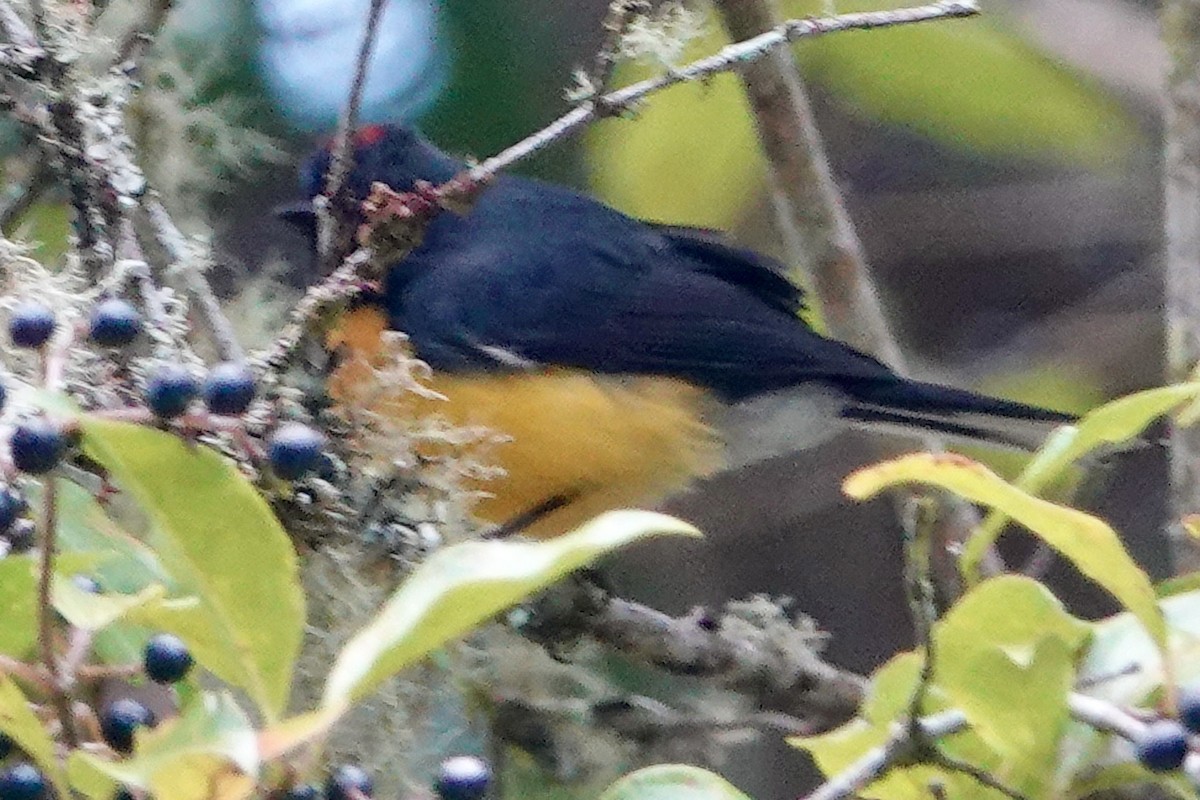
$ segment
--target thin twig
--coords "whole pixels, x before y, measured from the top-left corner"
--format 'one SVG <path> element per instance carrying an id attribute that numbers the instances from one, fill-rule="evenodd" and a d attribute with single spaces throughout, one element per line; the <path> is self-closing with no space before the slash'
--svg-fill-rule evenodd
<path id="1" fill-rule="evenodd" d="M 678 84 L 703 80 L 719 73 L 736 70 L 793 41 L 844 31 L 869 30 L 939 20 L 974 16 L 980 12 L 975 0 L 946 0 L 929 5 L 886 11 L 856 13 L 820 18 L 790 20 L 757 37 L 723 48 L 715 54 L 663 74 L 583 102 L 539 131 L 441 185 L 395 196 L 395 202 L 384 200 L 386 212 L 376 216 L 379 220 L 389 214 L 406 218 L 427 219 L 457 199 L 470 198 L 500 172 L 530 157 L 596 119 L 609 114 L 627 111 L 652 94 Z M 278 339 L 263 359 L 267 365 L 289 363 L 314 315 L 344 298 L 329 294 L 339 288 L 354 291 L 357 284 L 357 274 L 346 269 L 344 263 L 330 278 L 310 292 L 293 312 L 288 331 Z M 372 260 L 363 257 L 357 264 L 364 269 Z"/>
<path id="2" fill-rule="evenodd" d="M 987 771 L 966 761 L 949 756 L 940 750 L 936 750 L 929 758 L 928 763 L 951 772 L 960 773 L 967 776 L 984 787 L 992 789 L 1014 800 L 1030 800 L 1026 796 L 1008 786 L 994 777 Z"/>
<path id="3" fill-rule="evenodd" d="M 340 120 L 333 145 L 329 171 L 326 179 L 325 196 L 329 202 L 316 202 L 318 225 L 318 250 L 323 273 L 332 270 L 350 239 L 353 227 L 353 215 L 347 213 L 341 199 L 347 180 L 353 169 L 352 133 L 357 126 L 362 98 L 386 0 L 371 0 L 363 36 L 355 64 L 355 69 L 346 105 Z"/>
<path id="4" fill-rule="evenodd" d="M 1200 32 L 1200 6 L 1191 0 L 1168 0 L 1162 4 L 1162 38 L 1170 59 L 1166 89 L 1164 166 L 1165 256 L 1165 316 L 1168 381 L 1196 380 L 1200 358 L 1200 316 L 1194 308 L 1195 298 L 1200 295 Z M 1177 520 L 1200 507 L 1200 426 L 1175 426 L 1170 435 L 1171 499 L 1170 519 Z M 1171 528 L 1175 574 L 1185 574 L 1200 567 L 1200 549 L 1194 539 L 1176 525 Z"/>
<path id="5" fill-rule="evenodd" d="M 853 13 L 829 17 L 791 20 L 751 39 L 727 46 L 716 53 L 679 68 L 609 93 L 593 101 L 583 103 L 539 131 L 471 169 L 467 177 L 474 182 L 482 182 L 540 151 L 554 142 L 576 131 L 599 115 L 598 105 L 625 112 L 650 95 L 677 84 L 704 80 L 719 73 L 733 71 L 791 42 L 838 32 L 876 29 L 953 18 L 971 17 L 979 13 L 978 4 L 972 0 L 948 0 L 928 5 L 884 11 Z"/>
<path id="6" fill-rule="evenodd" d="M 362 281 L 359 272 L 370 263 L 370 250 L 361 249 L 352 254 L 320 283 L 310 288 L 292 310 L 281 334 L 265 353 L 254 358 L 258 369 L 264 378 L 280 374 L 287 368 L 304 337 L 312 321 L 327 309 L 347 300 L 361 289 Z"/>
<path id="7" fill-rule="evenodd" d="M 855 796 L 864 788 L 880 778 L 895 766 L 911 757 L 913 744 L 909 725 L 897 725 L 887 742 L 869 751 L 853 764 L 832 778 L 805 798 L 805 800 L 843 800 Z M 967 727 L 967 719 L 961 711 L 950 710 L 920 719 L 917 723 L 923 736 L 931 741 L 960 731 Z"/>
<path id="8" fill-rule="evenodd" d="M 142 200 L 142 205 L 153 228 L 157 239 L 175 266 L 180 264 L 185 287 L 206 327 L 219 357 L 225 361 L 242 361 L 245 357 L 244 352 L 229 321 L 199 265 L 185 263 L 190 260 L 187 241 L 159 200 L 147 195 Z"/>
<path id="9" fill-rule="evenodd" d="M 55 477 L 51 476 L 43 481 L 39 576 L 37 601 L 39 614 L 38 641 L 42 660 L 49 674 L 51 686 L 50 699 L 63 730 L 64 741 L 73 749 L 80 746 L 72 715 L 70 698 L 66 691 L 62 673 L 55 650 L 54 633 L 55 614 L 51 597 L 57 533 L 57 486 Z"/>
<path id="10" fill-rule="evenodd" d="M 146 11 L 144 17 L 130 30 L 126 34 L 117 48 L 114 66 L 138 60 L 164 24 L 174 6 L 174 0 L 154 0 Z"/>
<path id="11" fill-rule="evenodd" d="M 916 644 L 922 655 L 921 671 L 910 701 L 909 715 L 914 721 L 920 717 L 929 688 L 933 680 L 936 658 L 933 628 L 937 615 L 931 573 L 931 551 L 937 523 L 937 505 L 930 497 L 914 497 L 907 502 L 904 515 L 905 545 L 905 591 L 914 625 Z"/>
<path id="12" fill-rule="evenodd" d="M 646 0 L 612 0 L 602 25 L 605 32 L 605 38 L 596 55 L 591 72 L 586 78 L 591 95 L 590 99 L 602 98 L 609 90 L 614 77 L 620 54 L 622 41 L 632 20 L 637 16 L 649 13 L 652 5 Z M 601 116 L 607 116 L 614 113 L 613 109 L 605 107 L 602 99 L 598 111 Z"/>

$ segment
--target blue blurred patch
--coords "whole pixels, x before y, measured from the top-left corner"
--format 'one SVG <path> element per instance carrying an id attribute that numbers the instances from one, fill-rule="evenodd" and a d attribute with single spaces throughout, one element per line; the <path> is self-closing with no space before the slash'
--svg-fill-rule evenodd
<path id="1" fill-rule="evenodd" d="M 260 54 L 265 79 L 280 109 L 294 125 L 311 132 L 332 130 L 347 98 L 370 0 L 256 0 L 256 12 L 264 32 Z M 361 118 L 364 123 L 413 118 L 438 96 L 447 79 L 447 56 L 438 36 L 439 24 L 436 0 L 391 0 L 386 5 L 365 88 Z"/>

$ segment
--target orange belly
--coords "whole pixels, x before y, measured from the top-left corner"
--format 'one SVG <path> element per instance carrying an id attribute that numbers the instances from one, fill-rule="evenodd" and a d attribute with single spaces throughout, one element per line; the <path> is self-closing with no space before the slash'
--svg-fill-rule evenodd
<path id="1" fill-rule="evenodd" d="M 556 497 L 569 498 L 568 504 L 536 520 L 523 532 L 538 537 L 556 536 L 609 509 L 652 506 L 698 477 L 713 473 L 720 464 L 723 447 L 715 431 L 704 422 L 709 398 L 703 389 L 676 379 L 641 376 L 601 376 L 561 367 L 522 372 L 436 373 L 422 382 L 429 393 L 416 393 L 406 388 L 365 393 L 358 390 L 374 378 L 385 356 L 379 340 L 385 325 L 381 313 L 361 308 L 341 324 L 329 344 L 341 347 L 345 357 L 330 381 L 330 395 L 341 404 L 367 404 L 375 414 L 440 419 L 456 427 L 484 427 L 504 437 L 489 460 L 502 471 L 499 477 L 468 487 L 483 492 L 474 512 L 489 522 L 504 523 Z"/>

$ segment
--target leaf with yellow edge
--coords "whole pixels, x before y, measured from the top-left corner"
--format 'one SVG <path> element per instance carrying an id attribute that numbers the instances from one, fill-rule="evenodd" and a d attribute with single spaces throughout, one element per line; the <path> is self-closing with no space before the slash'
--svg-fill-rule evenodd
<path id="1" fill-rule="evenodd" d="M 224 680 L 246 690 L 268 717 L 276 717 L 283 709 L 291 689 L 293 666 L 301 644 L 305 617 L 304 597 L 299 581 L 297 556 L 291 541 L 262 496 L 228 459 L 210 448 L 197 446 L 169 433 L 146 427 L 82 415 L 85 452 L 109 470 L 115 483 L 135 500 L 151 524 L 145 539 L 162 566 L 198 604 L 187 620 L 190 637 L 177 630 L 193 649 L 198 660 Z"/>
<path id="2" fill-rule="evenodd" d="M 1009 484 L 977 462 L 958 456 L 922 453 L 904 456 L 860 470 L 850 475 L 843 484 L 844 492 L 857 499 L 867 499 L 889 488 L 914 484 L 934 486 L 954 493 L 974 503 L 999 510 L 1021 524 L 1072 563 L 1083 574 L 1102 586 L 1141 621 L 1161 649 L 1166 645 L 1166 626 L 1151 581 L 1127 553 L 1116 534 L 1107 524 L 1091 515 L 1037 498 Z"/>
<path id="3" fill-rule="evenodd" d="M 1073 464 L 1099 449 L 1127 443 L 1139 436 L 1152 422 L 1183 404 L 1200 396 L 1200 383 L 1187 383 L 1143 391 L 1112 401 L 1084 415 L 1076 425 L 1065 425 L 1052 434 L 1026 466 L 1014 483 L 1020 489 L 1035 494 L 1040 492 Z M 1008 518 L 1000 509 L 991 512 L 965 546 L 960 561 L 960 569 L 969 584 L 979 580 L 979 566 L 985 553 L 1002 530 Z"/>
<path id="4" fill-rule="evenodd" d="M 116 763 L 82 751 L 74 752 L 69 761 L 72 782 L 93 797 L 102 797 L 103 776 L 114 783 L 147 791 L 151 796 L 184 800 L 235 800 L 248 796 L 253 789 L 260 765 L 257 738 L 249 718 L 228 694 L 205 693 L 197 696 L 195 702 L 184 708 L 180 716 L 138 736 L 134 756 Z"/>
<path id="5" fill-rule="evenodd" d="M 342 709 L 319 709 L 286 719 L 263 730 L 258 733 L 258 747 L 261 758 L 265 761 L 272 761 L 295 749 L 324 735 L 340 717 Z"/>
<path id="6" fill-rule="evenodd" d="M 665 515 L 636 511 L 608 512 L 565 536 L 542 542 L 473 541 L 442 548 L 421 564 L 391 597 L 376 618 L 350 640 L 338 656 L 326 682 L 323 705 L 327 708 L 339 709 L 363 697 L 388 678 L 542 588 L 608 552 L 642 538 L 659 534 L 700 535 L 692 526 Z"/>
<path id="7" fill-rule="evenodd" d="M 150 585 L 137 594 L 97 594 L 81 590 L 73 581 L 57 576 L 52 585 L 52 602 L 56 610 L 73 626 L 87 631 L 96 631 L 104 628 L 137 608 L 161 601 L 165 598 L 166 590 L 160 585 Z"/>
<path id="8" fill-rule="evenodd" d="M 47 732 L 46 727 L 32 711 L 28 700 L 20 689 L 7 675 L 0 673 L 0 731 L 15 743 L 18 748 L 26 754 L 49 780 L 57 797 L 70 797 L 65 778 L 59 766 L 54 743 Z"/>

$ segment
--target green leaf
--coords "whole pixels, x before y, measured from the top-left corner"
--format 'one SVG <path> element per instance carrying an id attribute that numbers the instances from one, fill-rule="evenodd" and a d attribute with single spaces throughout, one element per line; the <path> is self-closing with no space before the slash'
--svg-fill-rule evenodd
<path id="1" fill-rule="evenodd" d="M 901 125 L 953 147 L 1022 161 L 1037 160 L 1111 170 L 1127 161 L 1140 137 L 1132 120 L 1111 97 L 985 18 L 895 27 L 866 33 L 825 36 L 796 43 L 795 50 L 806 76 L 876 120 Z M 903 0 L 871 0 L 855 3 L 838 2 L 837 12 L 894 8 L 905 4 Z M 786 13 L 794 15 L 821 14 L 821 5 L 813 0 L 785 3 Z"/>
<path id="2" fill-rule="evenodd" d="M 599 800 L 750 800 L 748 796 L 716 774 L 697 767 L 677 764 L 663 764 L 640 769 L 619 779 L 601 794 Z"/>
<path id="3" fill-rule="evenodd" d="M 9 556 L 0 560 L 0 608 L 4 609 L 3 622 L 0 626 L 0 653 L 22 658 L 30 649 L 36 640 L 37 632 L 36 605 L 36 579 L 31 558 L 27 556 Z"/>
<path id="4" fill-rule="evenodd" d="M 286 702 L 304 625 L 304 599 L 299 582 L 296 554 L 288 538 L 262 497 L 227 459 L 208 448 L 192 445 L 168 433 L 134 425 L 84 416 L 85 450 L 111 472 L 115 482 L 133 496 L 152 524 L 146 538 L 165 568 L 199 601 L 198 611 L 187 614 L 188 627 L 173 630 L 192 646 L 197 659 L 224 680 L 247 691 L 271 719 L 278 716 Z M 196 618 L 203 614 L 207 635 L 197 636 Z"/>
<path id="5" fill-rule="evenodd" d="M 1108 403 L 1086 414 L 1077 425 L 1064 425 L 1055 432 L 1029 462 L 1014 483 L 1018 488 L 1037 495 L 1051 482 L 1060 477 L 1069 467 L 1097 450 L 1127 443 L 1139 436 L 1152 422 L 1185 403 L 1200 397 L 1200 383 L 1188 383 L 1139 392 Z M 965 545 L 960 562 L 960 568 L 968 583 L 978 582 L 980 562 L 1009 519 L 1000 509 L 989 514 Z"/>
<path id="6" fill-rule="evenodd" d="M 607 513 L 566 536 L 543 542 L 475 541 L 449 546 L 431 555 L 394 593 L 377 617 L 344 646 L 327 678 L 323 705 L 337 709 L 366 695 L 385 680 L 526 597 L 603 554 L 647 536 L 662 534 L 698 535 L 694 528 L 672 518 L 655 513 L 626 511 Z"/>
<path id="7" fill-rule="evenodd" d="M 1058 599 L 1042 584 L 1030 578 L 1017 575 L 1002 575 L 982 583 L 960 598 L 936 625 L 940 654 L 948 659 L 965 650 L 1000 649 L 1019 665 L 1027 665 L 1032 657 L 1034 648 L 1046 638 L 1054 638 L 1062 642 L 1073 653 L 1084 644 L 1090 634 L 1091 626 L 1067 613 Z"/>
<path id="8" fill-rule="evenodd" d="M 968 718 L 974 731 L 1004 760 L 994 777 L 1031 798 L 1052 797 L 1052 779 L 1058 759 L 1058 744 L 1068 719 L 1067 696 L 1073 681 L 1072 652 L 1062 640 L 1048 637 L 1035 645 L 1027 664 L 1019 664 L 1000 648 L 981 648 L 960 652 L 947 642 L 945 659 L 939 659 L 938 684 Z"/>
<path id="9" fill-rule="evenodd" d="M 1125 550 L 1115 532 L 1104 522 L 1085 513 L 1036 498 L 1007 483 L 981 465 L 963 457 L 923 453 L 899 457 L 858 471 L 847 478 L 843 488 L 848 495 L 860 499 L 869 498 L 886 489 L 913 484 L 931 485 L 950 491 L 974 503 L 999 510 L 1024 526 L 1071 562 L 1082 573 L 1103 587 L 1140 619 L 1161 649 L 1166 643 L 1166 627 L 1150 581 Z"/>
<path id="10" fill-rule="evenodd" d="M 152 584 L 161 584 L 170 592 L 178 591 L 177 583 L 167 572 L 151 549 L 121 528 L 109 515 L 89 491 L 66 480 L 60 480 L 58 484 L 58 523 L 57 538 L 62 552 L 103 553 L 108 557 L 92 574 L 104 590 L 134 595 Z M 33 490 L 31 499 L 34 503 L 39 492 Z"/>
<path id="11" fill-rule="evenodd" d="M 113 763 L 82 751 L 75 751 L 69 759 L 68 767 L 72 782 L 93 797 L 104 797 L 98 793 L 105 788 L 97 773 L 107 777 L 113 783 L 143 790 L 152 796 L 180 800 L 201 800 L 250 796 L 260 766 L 256 735 L 248 717 L 227 694 L 205 693 L 197 696 L 197 701 L 182 710 L 181 716 L 139 736 L 134 757 Z"/>
<path id="12" fill-rule="evenodd" d="M 810 752 L 823 774 L 829 777 L 840 774 L 889 740 L 896 724 L 906 720 L 921 669 L 921 658 L 910 652 L 895 657 L 878 669 L 873 675 L 870 689 L 858 716 L 835 730 L 817 736 L 788 738 L 789 743 Z M 1002 795 L 981 788 L 966 776 L 923 765 L 896 767 L 859 794 L 880 800 L 928 800 L 930 784 L 935 781 L 946 787 L 946 797 L 977 797 L 981 800 L 991 800 Z M 998 758 L 969 728 L 940 740 L 939 745 L 947 754 L 990 771 L 1001 765 Z M 923 713 L 931 713 L 947 708 L 947 698 L 934 683 L 926 689 Z"/>
<path id="13" fill-rule="evenodd" d="M 165 589 L 157 585 L 148 586 L 136 595 L 110 594 L 95 594 L 81 590 L 71 580 L 58 577 L 52 583 L 52 604 L 69 623 L 84 630 L 96 631 L 104 628 L 137 608 L 160 602 L 166 595 Z"/>
<path id="14" fill-rule="evenodd" d="M 1128 613 L 1122 613 L 1093 624 L 1089 646 L 1080 661 L 1077 680 L 1087 694 L 1111 702 L 1120 707 L 1146 707 L 1158 695 L 1166 681 L 1182 687 L 1200 681 L 1200 591 L 1172 596 L 1159 602 L 1170 634 L 1171 671 L 1166 670 L 1161 652 L 1138 619 Z M 1147 780 L 1147 773 L 1130 761 L 1131 753 L 1127 746 L 1115 745 L 1111 737 L 1086 725 L 1074 724 L 1065 738 L 1058 769 L 1058 785 L 1071 787 L 1073 796 L 1082 796 L 1080 787 L 1091 786 L 1094 772 L 1099 768 L 1122 767 L 1113 773 L 1113 779 L 1131 772 L 1140 780 Z"/>
<path id="15" fill-rule="evenodd" d="M 47 733 L 46 727 L 31 710 L 28 700 L 17 685 L 6 675 L 0 673 L 0 732 L 4 733 L 23 750 L 50 781 L 57 797 L 71 797 L 55 754 L 55 745 Z"/>

